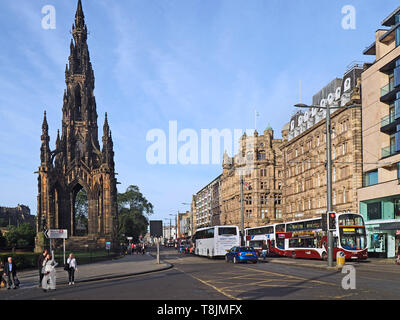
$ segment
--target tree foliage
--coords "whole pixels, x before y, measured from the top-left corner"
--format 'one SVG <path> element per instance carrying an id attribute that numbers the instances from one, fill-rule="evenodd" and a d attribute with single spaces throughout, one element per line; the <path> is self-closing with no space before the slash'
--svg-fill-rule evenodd
<path id="1" fill-rule="evenodd" d="M 34 246 L 34 241 L 36 233 L 34 227 L 27 223 L 25 223 L 18 226 L 19 227 L 13 226 L 11 227 L 9 231 L 5 234 L 5 238 L 7 242 L 7 246 L 12 247 L 25 247 Z"/>
<path id="2" fill-rule="evenodd" d="M 77 194 L 76 196 L 75 203 L 75 215 L 77 226 L 76 234 L 80 235 L 84 235 L 87 233 L 88 229 L 88 199 L 86 191 L 82 188 Z"/>
<path id="3" fill-rule="evenodd" d="M 133 241 L 138 241 L 140 235 L 145 235 L 149 224 L 148 218 L 153 212 L 153 206 L 142 194 L 137 186 L 131 185 L 126 190 L 124 193 L 118 193 L 117 197 L 119 217 L 119 233 L 122 241 L 126 241 L 126 237 L 133 237 Z"/>

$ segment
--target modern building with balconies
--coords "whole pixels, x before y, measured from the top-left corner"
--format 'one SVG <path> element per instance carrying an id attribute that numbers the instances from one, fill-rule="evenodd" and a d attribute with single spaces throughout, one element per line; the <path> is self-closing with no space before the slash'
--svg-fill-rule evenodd
<path id="1" fill-rule="evenodd" d="M 360 211 L 363 215 L 367 226 L 368 251 L 370 256 L 394 257 L 398 250 L 400 235 L 400 135 L 400 6 L 381 22 L 384 28 L 376 30 L 374 43 L 364 50 L 364 54 L 375 56 L 376 60 L 368 66 L 362 74 L 362 128 L 363 150 L 363 187 L 358 190 L 358 200 Z"/>

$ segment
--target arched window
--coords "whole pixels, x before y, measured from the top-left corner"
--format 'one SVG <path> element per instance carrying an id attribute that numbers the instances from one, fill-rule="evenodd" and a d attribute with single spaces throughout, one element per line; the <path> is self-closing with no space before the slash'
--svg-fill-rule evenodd
<path id="1" fill-rule="evenodd" d="M 75 119 L 77 120 L 81 120 L 82 118 L 81 111 L 82 105 L 82 101 L 80 87 L 78 84 L 75 88 L 75 93 L 74 91 L 75 97 L 75 115 L 76 115 Z"/>

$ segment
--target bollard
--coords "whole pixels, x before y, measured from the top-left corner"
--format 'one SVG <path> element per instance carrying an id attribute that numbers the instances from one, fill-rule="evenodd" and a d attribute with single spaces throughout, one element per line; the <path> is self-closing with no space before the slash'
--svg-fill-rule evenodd
<path id="1" fill-rule="evenodd" d="M 337 262 L 336 260 L 337 264 L 337 268 L 342 268 L 345 264 L 345 256 L 344 252 L 340 251 L 338 252 L 337 253 L 337 257 L 336 255 Z"/>

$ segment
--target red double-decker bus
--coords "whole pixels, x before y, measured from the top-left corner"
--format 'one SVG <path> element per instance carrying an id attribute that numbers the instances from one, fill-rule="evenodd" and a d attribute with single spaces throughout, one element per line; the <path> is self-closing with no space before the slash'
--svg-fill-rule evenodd
<path id="1" fill-rule="evenodd" d="M 327 259 L 327 233 L 322 228 L 322 218 L 316 218 L 289 222 L 285 223 L 285 232 L 278 233 L 276 236 L 284 239 L 284 246 L 283 255 L 294 258 Z M 347 260 L 356 259 L 367 259 L 368 256 L 365 226 L 363 218 L 360 214 L 350 213 L 337 213 L 335 218 L 336 222 L 333 232 L 333 257 L 336 257 L 337 252 L 343 251 Z"/>

